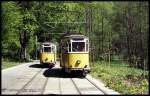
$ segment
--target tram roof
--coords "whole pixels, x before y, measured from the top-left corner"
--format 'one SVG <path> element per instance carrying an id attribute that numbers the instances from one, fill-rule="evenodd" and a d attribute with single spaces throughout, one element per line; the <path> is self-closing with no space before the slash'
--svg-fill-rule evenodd
<path id="1" fill-rule="evenodd" d="M 54 43 L 50 42 L 43 42 L 42 45 L 56 45 Z"/>
<path id="2" fill-rule="evenodd" d="M 78 38 L 89 38 L 83 35 L 75 34 L 73 35 L 67 35 L 63 37 L 66 38 L 71 38 L 69 39 Z"/>

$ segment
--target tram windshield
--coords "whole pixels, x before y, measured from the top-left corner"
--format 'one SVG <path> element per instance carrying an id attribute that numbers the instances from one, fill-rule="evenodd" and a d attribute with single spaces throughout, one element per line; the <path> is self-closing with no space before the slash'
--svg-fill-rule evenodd
<path id="1" fill-rule="evenodd" d="M 75 52 L 85 52 L 85 42 L 72 42 L 72 51 Z"/>
<path id="2" fill-rule="evenodd" d="M 44 47 L 44 52 L 51 52 L 51 47 Z"/>

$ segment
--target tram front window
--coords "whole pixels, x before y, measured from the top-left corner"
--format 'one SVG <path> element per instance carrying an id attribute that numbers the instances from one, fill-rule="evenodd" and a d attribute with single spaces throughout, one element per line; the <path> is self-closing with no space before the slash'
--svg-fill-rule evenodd
<path id="1" fill-rule="evenodd" d="M 85 52 L 85 42 L 72 42 L 72 51 L 75 52 Z"/>
<path id="2" fill-rule="evenodd" d="M 44 47 L 44 52 L 51 52 L 51 47 Z"/>

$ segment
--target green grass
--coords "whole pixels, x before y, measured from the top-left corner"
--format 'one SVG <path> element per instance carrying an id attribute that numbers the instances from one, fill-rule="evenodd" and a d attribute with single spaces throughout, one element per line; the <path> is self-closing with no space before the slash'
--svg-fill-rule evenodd
<path id="1" fill-rule="evenodd" d="M 4 69 L 15 66 L 21 64 L 18 62 L 14 61 L 10 61 L 6 60 L 8 61 L 2 61 L 2 64 L 1 69 Z"/>
<path id="2" fill-rule="evenodd" d="M 2 58 L 2 64 L 1 69 L 4 69 L 15 66 L 25 63 L 30 62 L 32 62 L 32 60 L 22 61 L 24 60 L 18 60 L 7 58 Z"/>
<path id="3" fill-rule="evenodd" d="M 91 65 L 91 69 L 92 69 L 90 74 L 96 78 L 102 80 L 105 84 L 106 86 L 110 87 L 110 88 L 115 90 L 122 94 L 147 94 L 149 93 L 148 88 L 149 88 L 149 84 L 148 71 L 145 73 L 144 72 L 143 70 L 135 68 L 132 68 L 130 67 L 126 64 L 121 63 L 117 62 L 112 62 L 109 66 L 108 62 L 105 62 L 101 61 L 103 62 L 99 62 L 93 63 Z M 142 74 L 146 74 L 147 74 L 146 76 Z"/>

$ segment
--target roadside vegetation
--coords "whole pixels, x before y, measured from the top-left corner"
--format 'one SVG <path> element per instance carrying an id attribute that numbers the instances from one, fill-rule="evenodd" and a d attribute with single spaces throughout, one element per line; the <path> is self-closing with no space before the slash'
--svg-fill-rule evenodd
<path id="1" fill-rule="evenodd" d="M 11 67 L 19 65 L 22 63 L 26 63 L 23 61 L 22 61 L 11 59 L 2 59 L 2 64 L 1 69 L 5 69 Z M 29 62 L 31 61 L 27 61 L 25 62 Z"/>
<path id="2" fill-rule="evenodd" d="M 117 91 L 122 94 L 148 94 L 149 92 L 149 78 L 148 71 L 143 71 L 142 69 L 138 69 L 136 68 L 130 67 L 126 64 L 121 63 L 117 62 L 112 62 L 109 66 L 109 63 L 107 62 L 102 62 L 104 61 L 100 62 L 92 63 L 91 66 L 92 72 L 91 70 L 91 75 L 98 79 L 102 80 L 105 84 L 105 85 L 114 90 Z"/>
<path id="3" fill-rule="evenodd" d="M 1 69 L 5 69 L 11 67 L 18 65 L 19 65 L 19 62 L 15 61 L 7 60 L 3 60 L 2 63 Z"/>

